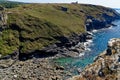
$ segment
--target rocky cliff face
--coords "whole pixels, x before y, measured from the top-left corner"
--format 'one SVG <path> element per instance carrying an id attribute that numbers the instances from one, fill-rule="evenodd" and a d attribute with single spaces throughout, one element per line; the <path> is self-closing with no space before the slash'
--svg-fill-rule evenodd
<path id="1" fill-rule="evenodd" d="M 111 39 L 108 43 L 108 47 L 107 50 L 106 50 L 102 53 L 96 58 L 95 57 L 94 63 L 93 63 L 89 65 L 81 72 L 79 76 L 76 76 L 70 79 L 67 80 L 119 80 L 120 78 L 120 39 L 113 38 L 115 39 Z"/>
<path id="2" fill-rule="evenodd" d="M 111 9 L 108 9 L 107 12 L 112 12 L 112 15 L 110 14 L 105 13 L 99 14 L 98 13 L 97 17 L 89 16 L 87 16 L 86 23 L 86 30 L 89 31 L 96 29 L 107 28 L 111 26 L 113 26 L 112 21 L 117 20 L 115 19 L 120 19 L 119 15 L 120 16 L 120 14 L 118 14 L 115 10 Z"/>
<path id="3" fill-rule="evenodd" d="M 0 30 L 5 28 L 6 25 L 7 27 L 7 15 L 5 11 L 5 8 L 4 8 L 0 6 Z"/>
<path id="4" fill-rule="evenodd" d="M 75 45 L 76 47 L 79 43 L 84 42 L 88 39 L 93 39 L 91 38 L 93 37 L 86 32 L 81 34 L 80 34 L 75 33 L 77 32 L 73 33 L 69 36 L 55 36 L 54 39 L 55 39 L 60 42 L 57 42 L 54 44 L 48 46 L 41 50 L 33 50 L 32 55 L 34 53 L 45 53 L 45 54 L 40 54 L 36 56 L 45 56 L 46 53 L 46 57 L 47 56 L 52 56 L 58 54 L 63 54 L 63 55 L 68 57 L 69 56 L 78 56 L 80 52 L 81 52 L 85 49 L 84 48 L 82 45 L 78 45 L 80 46 L 76 48 Z M 95 29 L 99 29 L 109 27 L 112 25 L 113 25 L 112 22 L 113 21 L 117 19 L 120 19 L 120 14 L 118 14 L 115 10 L 108 8 L 103 8 L 102 6 L 88 5 L 83 5 L 87 7 L 87 6 L 94 7 L 98 7 L 101 9 L 98 12 L 100 11 L 100 13 L 95 14 L 91 14 L 91 11 L 89 15 L 89 10 L 88 11 L 86 10 L 80 10 L 80 12 L 84 14 L 84 18 L 86 18 L 84 26 L 86 30 L 84 31 L 90 31 Z M 61 7 L 62 11 L 67 12 L 68 12 L 70 8 L 66 7 Z M 31 54 L 27 54 L 27 55 L 23 53 L 23 54 L 20 55 L 20 58 L 30 55 L 31 55 Z M 75 14 L 76 14 L 75 10 L 74 13 Z M 87 14 L 86 12 L 87 12 L 88 12 Z M 101 12 L 102 11 L 104 12 Z"/>
<path id="5" fill-rule="evenodd" d="M 3 55 L 5 55 L 13 53 L 16 51 L 19 51 L 21 57 L 32 55 L 33 53 L 37 53 L 41 56 L 45 56 L 52 55 L 52 56 L 58 53 L 62 53 L 66 51 L 73 51 L 78 54 L 79 51 L 70 48 L 73 47 L 79 43 L 79 42 L 83 42 L 87 40 L 85 39 L 88 38 L 92 38 L 89 36 L 87 37 L 86 34 L 87 34 L 86 31 L 90 31 L 90 30 L 103 28 L 107 26 L 109 26 L 109 24 L 116 19 L 120 18 L 120 16 L 117 12 L 112 9 L 101 6 L 90 5 L 80 4 L 25 4 L 27 5 L 20 6 L 13 9 L 6 10 L 8 13 L 8 21 L 7 25 L 8 25 L 6 29 L 2 31 L 2 36 L 0 40 L 1 44 L 0 49 L 0 53 Z M 5 16 L 5 14 L 3 15 L 2 13 L 2 16 Z"/>

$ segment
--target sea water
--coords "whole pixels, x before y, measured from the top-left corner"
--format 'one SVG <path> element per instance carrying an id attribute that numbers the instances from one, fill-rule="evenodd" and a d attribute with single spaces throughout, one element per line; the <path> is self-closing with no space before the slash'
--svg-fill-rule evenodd
<path id="1" fill-rule="evenodd" d="M 72 71 L 70 72 L 74 74 L 73 75 L 79 74 L 77 72 L 78 69 L 84 69 L 86 65 L 91 64 L 89 63 L 93 63 L 95 57 L 99 55 L 101 53 L 107 48 L 107 44 L 110 39 L 113 38 L 120 38 L 120 20 L 117 20 L 112 23 L 118 26 L 112 26 L 109 28 L 102 29 L 98 30 L 94 30 L 92 31 L 93 35 L 93 37 L 92 41 L 90 40 L 87 42 L 83 44 L 85 45 L 89 45 L 87 46 L 86 47 L 86 51 L 80 54 L 80 57 L 76 59 L 70 58 L 65 58 L 59 59 L 58 63 L 60 60 L 62 64 L 66 63 L 65 68 L 66 66 L 66 70 Z M 120 12 L 120 10 L 117 11 Z"/>

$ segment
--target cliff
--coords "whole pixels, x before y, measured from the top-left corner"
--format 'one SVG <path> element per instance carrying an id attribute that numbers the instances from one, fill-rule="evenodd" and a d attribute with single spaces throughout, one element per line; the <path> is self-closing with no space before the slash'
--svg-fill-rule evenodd
<path id="1" fill-rule="evenodd" d="M 95 57 L 94 63 L 91 64 L 86 67 L 85 68 L 80 74 L 79 76 L 76 76 L 70 79 L 67 80 L 119 80 L 120 78 L 120 63 L 119 65 L 120 59 L 120 39 L 112 38 L 114 39 L 111 39 L 108 43 L 108 48 L 96 58 Z"/>
<path id="2" fill-rule="evenodd" d="M 82 33 L 86 33 L 86 30 L 99 29 L 105 27 L 109 24 L 116 19 L 118 19 L 120 15 L 114 10 L 112 9 L 100 6 L 93 5 L 77 4 L 25 4 L 18 7 L 9 9 L 6 10 L 8 17 L 7 21 L 7 25 L 6 29 L 2 30 L 2 32 L 0 40 L 0 53 L 3 55 L 5 55 L 18 52 L 18 53 L 22 54 L 19 56 L 28 56 L 28 54 L 37 53 L 38 53 L 44 56 L 45 55 L 54 55 L 61 51 L 65 46 L 69 47 L 73 46 L 77 44 L 81 41 L 85 41 L 86 37 L 86 35 Z M 60 49 L 56 49 L 56 47 L 60 47 Z M 47 45 L 51 45 L 50 47 Z M 55 44 L 53 45 L 50 44 Z M 47 48 L 44 47 L 49 47 Z"/>

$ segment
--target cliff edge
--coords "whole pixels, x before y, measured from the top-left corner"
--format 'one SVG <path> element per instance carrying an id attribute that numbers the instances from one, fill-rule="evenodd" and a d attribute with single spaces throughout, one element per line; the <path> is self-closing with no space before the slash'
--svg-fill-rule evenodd
<path id="1" fill-rule="evenodd" d="M 108 48 L 102 53 L 93 61 L 95 62 L 87 66 L 86 67 L 80 74 L 79 76 L 76 76 L 70 79 L 67 80 L 119 80 L 120 78 L 120 39 L 115 38 L 111 39 L 108 43 Z"/>
<path id="2" fill-rule="evenodd" d="M 54 55 L 61 51 L 62 50 L 61 48 L 74 46 L 74 45 L 78 44 L 81 40 L 84 41 L 85 39 L 84 35 L 81 34 L 86 33 L 87 29 L 89 32 L 90 30 L 103 28 L 107 26 L 108 27 L 111 23 L 113 21 L 120 18 L 120 15 L 114 10 L 106 7 L 93 5 L 85 4 L 24 4 L 17 7 L 9 9 L 6 10 L 8 18 L 7 19 L 7 26 L 6 28 L 2 30 L 2 32 L 0 40 L 0 54 L 4 56 L 5 55 L 15 53 L 17 52 L 21 54 L 21 57 L 26 56 L 30 55 L 28 54 L 38 53 L 42 55 L 42 56 L 47 55 Z M 49 47 L 49 45 L 52 45 L 52 47 L 46 49 L 46 47 Z M 61 47 L 60 48 L 60 49 L 56 49 L 57 47 Z M 83 37 L 79 36 L 82 35 Z"/>

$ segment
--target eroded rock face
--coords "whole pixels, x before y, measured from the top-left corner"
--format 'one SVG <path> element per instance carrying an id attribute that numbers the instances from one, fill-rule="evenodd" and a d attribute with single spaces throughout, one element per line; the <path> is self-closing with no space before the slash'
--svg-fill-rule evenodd
<path id="1" fill-rule="evenodd" d="M 23 53 L 22 55 L 22 52 L 19 56 L 19 59 L 22 60 L 24 60 L 24 58 L 28 59 L 34 57 L 32 56 L 37 57 L 39 56 L 41 59 L 41 57 L 45 57 L 54 56 L 58 54 L 60 58 L 61 56 L 70 57 L 78 57 L 80 53 L 84 51 L 85 48 L 83 44 L 82 43 L 87 41 L 88 40 L 92 39 L 92 34 L 85 32 L 87 33 L 79 34 L 81 35 L 73 34 L 69 37 L 62 36 L 60 37 L 54 37 L 58 40 L 60 41 L 55 43 L 56 44 L 52 44 L 48 46 L 47 46 L 41 50 L 37 50 L 32 52 L 28 54 Z"/>
<path id="2" fill-rule="evenodd" d="M 4 29 L 7 24 L 7 15 L 5 11 L 5 8 L 4 8 L 0 6 L 0 31 L 1 29 L 2 31 L 3 27 Z"/>
<path id="3" fill-rule="evenodd" d="M 113 55 L 111 54 L 119 53 L 120 51 L 119 47 L 120 49 L 120 39 L 113 38 L 113 40 L 112 38 L 109 42 L 108 40 L 108 48 L 106 54 L 107 55 L 108 54 Z"/>
<path id="4" fill-rule="evenodd" d="M 115 16 L 111 16 L 105 13 L 101 14 L 103 15 L 98 15 L 102 17 L 100 18 L 96 18 L 92 16 L 87 16 L 86 21 L 86 27 L 87 31 L 90 31 L 96 29 L 107 28 L 111 26 L 112 25 L 113 27 L 114 23 L 113 25 L 112 22 L 113 21 L 120 18 L 119 15 L 118 17 L 116 11 L 114 11 L 115 15 L 114 13 Z M 111 11 L 112 11 L 112 10 L 111 9 Z"/>
<path id="5" fill-rule="evenodd" d="M 95 59 L 94 63 L 91 64 L 87 66 L 79 76 L 76 76 L 70 79 L 67 80 L 120 80 L 120 39 L 112 38 L 114 39 L 111 39 L 108 43 L 108 49 L 102 53 Z"/>

